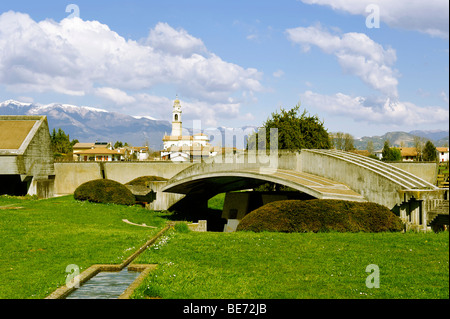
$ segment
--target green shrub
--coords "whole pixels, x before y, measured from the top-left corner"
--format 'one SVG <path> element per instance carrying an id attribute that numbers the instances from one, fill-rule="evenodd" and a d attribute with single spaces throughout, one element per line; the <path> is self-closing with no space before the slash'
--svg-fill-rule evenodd
<path id="1" fill-rule="evenodd" d="M 251 212 L 242 219 L 237 228 L 238 231 L 250 231 L 259 232 L 263 231 L 282 232 L 325 232 L 329 231 L 346 232 L 368 232 L 401 231 L 403 227 L 401 220 L 386 207 L 375 203 L 367 202 L 354 202 L 339 200 L 315 200 L 289 200 L 272 202 L 261 207 Z"/>
<path id="2" fill-rule="evenodd" d="M 74 193 L 74 198 L 78 200 L 86 200 L 91 202 L 104 203 L 109 203 L 127 205 L 133 205 L 135 202 L 135 197 L 127 187 L 118 182 L 112 180 L 104 179 L 99 179 L 84 183 L 77 188 Z"/>
<path id="3" fill-rule="evenodd" d="M 167 181 L 168 179 L 162 177 L 156 176 L 143 176 L 136 178 L 129 182 L 124 185 L 143 186 L 147 186 L 149 182 L 158 181 Z"/>

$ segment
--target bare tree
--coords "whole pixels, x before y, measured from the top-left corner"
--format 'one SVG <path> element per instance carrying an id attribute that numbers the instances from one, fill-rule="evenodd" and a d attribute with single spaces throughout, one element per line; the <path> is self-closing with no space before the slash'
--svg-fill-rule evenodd
<path id="1" fill-rule="evenodd" d="M 417 154 L 417 159 L 418 161 L 422 161 L 424 144 L 424 139 L 418 136 L 414 136 L 414 146 L 416 150 Z"/>

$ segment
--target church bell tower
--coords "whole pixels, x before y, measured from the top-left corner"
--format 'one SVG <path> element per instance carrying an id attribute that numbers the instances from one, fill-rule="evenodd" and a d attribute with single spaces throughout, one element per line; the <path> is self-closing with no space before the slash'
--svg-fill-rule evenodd
<path id="1" fill-rule="evenodd" d="M 182 113 L 181 109 L 181 105 L 179 100 L 177 96 L 173 106 L 172 131 L 171 137 L 172 136 L 182 136 L 182 128 L 181 113 Z"/>

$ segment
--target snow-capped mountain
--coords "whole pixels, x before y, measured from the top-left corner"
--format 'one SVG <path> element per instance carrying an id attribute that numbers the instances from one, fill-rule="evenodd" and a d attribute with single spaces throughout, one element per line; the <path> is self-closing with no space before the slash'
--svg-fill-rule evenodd
<path id="1" fill-rule="evenodd" d="M 162 120 L 156 120 L 149 117 L 135 117 L 92 107 L 61 104 L 56 103 L 44 105 L 29 103 L 24 103 L 12 100 L 9 100 L 4 102 L 0 103 L 0 115 L 46 115 L 48 120 L 50 131 L 60 128 L 73 139 L 77 139 L 81 142 L 85 142 L 106 141 L 110 142 L 121 141 L 136 146 L 141 146 L 148 143 L 149 147 L 153 149 L 158 150 L 162 148 L 162 138 L 166 132 L 170 134 L 171 130 L 171 122 Z"/>

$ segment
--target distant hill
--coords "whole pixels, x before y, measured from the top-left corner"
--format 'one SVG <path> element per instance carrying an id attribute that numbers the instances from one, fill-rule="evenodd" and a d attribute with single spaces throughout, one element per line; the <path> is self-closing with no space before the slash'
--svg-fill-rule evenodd
<path id="1" fill-rule="evenodd" d="M 134 146 L 141 146 L 148 143 L 149 147 L 155 150 L 163 149 L 162 140 L 165 133 L 170 134 L 172 128 L 170 122 L 165 120 L 155 120 L 149 116 L 143 117 L 136 117 L 85 106 L 78 106 L 56 103 L 45 105 L 30 103 L 23 103 L 11 100 L 0 103 L 0 115 L 47 115 L 50 130 L 61 128 L 73 139 L 77 139 L 81 142 L 105 141 L 109 142 L 122 141 Z M 449 131 L 440 130 L 420 131 L 416 130 L 409 132 L 389 132 L 381 136 L 364 137 L 354 140 L 354 146 L 359 150 L 367 149 L 367 141 L 373 141 L 375 151 L 382 148 L 385 140 L 389 139 L 393 146 L 400 146 L 403 142 L 405 146 L 414 146 L 414 136 L 419 136 L 432 141 L 435 146 L 449 145 Z M 219 127 L 215 129 L 205 129 L 204 133 L 212 136 L 212 145 L 234 146 L 241 149 L 245 147 L 245 139 L 249 131 L 257 129 L 257 126 L 246 126 L 241 128 L 231 128 Z M 192 134 L 192 129 L 186 129 L 188 134 Z"/>
<path id="2" fill-rule="evenodd" d="M 388 132 L 381 136 L 363 137 L 359 139 L 354 139 L 354 145 L 357 149 L 362 150 L 367 149 L 367 142 L 372 141 L 374 146 L 374 150 L 379 150 L 383 148 L 384 142 L 385 140 L 389 140 L 392 146 L 400 147 L 401 146 L 410 147 L 414 147 L 414 137 L 418 136 L 424 139 L 424 141 L 430 140 L 437 147 L 442 146 L 449 145 L 449 130 L 440 130 L 428 131 L 414 130 L 416 131 L 406 132 L 399 131 L 395 132 Z"/>
<path id="3" fill-rule="evenodd" d="M 111 112 L 96 108 L 55 103 L 47 105 L 42 105 L 30 103 L 23 103 L 12 100 L 9 100 L 4 102 L 0 103 L 0 115 L 46 115 L 47 117 L 50 130 L 61 128 L 69 135 L 71 139 L 77 139 L 81 142 L 86 142 L 105 141 L 110 142 L 121 141 L 136 146 L 141 146 L 148 142 L 150 148 L 158 150 L 162 148 L 162 139 L 165 132 L 170 134 L 171 130 L 171 125 L 170 121 L 156 120 L 146 117 L 135 117 L 114 112 Z"/>

